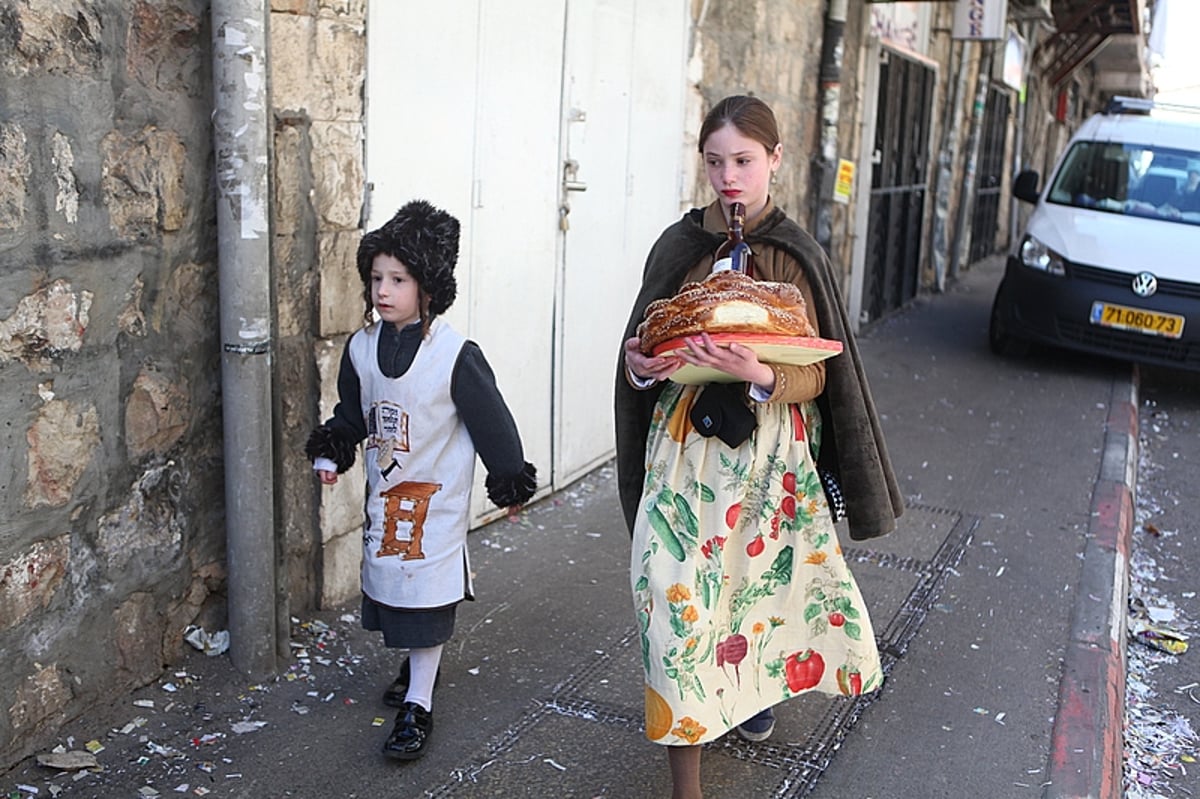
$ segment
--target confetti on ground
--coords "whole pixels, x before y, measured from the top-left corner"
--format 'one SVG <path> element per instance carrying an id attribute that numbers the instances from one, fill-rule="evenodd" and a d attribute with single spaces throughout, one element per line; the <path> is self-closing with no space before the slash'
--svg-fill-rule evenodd
<path id="1" fill-rule="evenodd" d="M 1144 536 L 1134 535 L 1129 563 L 1129 640 L 1138 644 L 1127 647 L 1124 741 L 1124 799 L 1156 799 L 1191 794 L 1184 786 L 1172 784 L 1187 773 L 1187 765 L 1195 762 L 1200 740 L 1189 719 L 1176 712 L 1163 700 L 1162 692 L 1172 666 L 1177 666 L 1188 651 L 1187 638 L 1193 624 L 1180 613 L 1169 596 L 1158 589 L 1160 584 L 1169 584 L 1160 565 L 1148 549 L 1166 546 L 1177 533 L 1148 520 L 1161 514 L 1143 472 L 1155 468 L 1144 447 L 1139 475 L 1136 516 Z M 1200 702 L 1193 694 L 1200 684 L 1193 682 L 1169 690 Z"/>
<path id="2" fill-rule="evenodd" d="M 36 759 L 39 765 L 65 771 L 71 771 L 97 767 L 98 761 L 93 753 L 74 750 L 39 754 Z"/>
<path id="3" fill-rule="evenodd" d="M 199 627 L 192 626 L 185 630 L 184 640 L 200 651 L 209 656 L 216 656 L 224 653 L 229 649 L 230 641 L 229 631 L 219 631 L 215 633 L 210 633 Z"/>

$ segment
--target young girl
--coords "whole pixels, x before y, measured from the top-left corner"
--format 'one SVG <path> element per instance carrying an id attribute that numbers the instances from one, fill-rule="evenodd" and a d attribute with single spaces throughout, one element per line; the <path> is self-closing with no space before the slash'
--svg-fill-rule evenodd
<path id="1" fill-rule="evenodd" d="M 460 223 L 451 215 L 419 199 L 404 205 L 388 223 L 364 236 L 357 251 L 357 266 L 364 288 L 366 325 L 351 336 L 342 357 L 338 379 L 339 400 L 332 417 L 312 433 L 305 449 L 322 483 L 332 485 L 353 464 L 359 443 L 365 441 L 366 494 L 362 575 L 362 622 L 365 629 L 383 632 L 386 647 L 409 650 L 399 675 L 385 693 L 384 702 L 401 708 L 383 750 L 388 757 L 409 761 L 422 755 L 433 727 L 432 696 L 444 643 L 452 636 L 457 603 L 473 598 L 467 550 L 469 500 L 477 452 L 488 472 L 486 483 L 489 499 L 498 506 L 516 509 L 532 497 L 536 488 L 536 469 L 525 461 L 518 429 L 479 347 L 439 319 L 455 298 Z"/>
<path id="2" fill-rule="evenodd" d="M 852 695 L 878 688 L 883 676 L 866 607 L 842 556 L 816 464 L 840 472 L 847 499 L 850 537 L 867 538 L 891 531 L 903 507 L 849 323 L 829 263 L 818 244 L 775 206 L 768 192 L 772 176 L 782 163 L 782 148 L 773 112 L 759 99 L 741 96 L 723 99 L 705 118 L 698 143 L 717 202 L 691 211 L 662 234 L 647 259 L 642 287 L 628 322 L 616 388 L 617 463 L 619 496 L 632 534 L 631 583 L 641 638 L 646 687 L 646 735 L 667 747 L 676 799 L 700 797 L 700 745 L 736 727 L 744 739 L 763 741 L 774 729 L 773 705 L 809 690 Z M 802 291 L 817 335 L 843 341 L 843 352 L 829 360 L 801 366 L 760 363 L 753 350 L 739 345 L 717 346 L 706 333 L 692 338 L 679 353 L 651 358 L 642 353 L 636 330 L 650 301 L 675 294 L 683 283 L 702 280 L 713 269 L 713 254 L 726 237 L 731 203 L 745 204 L 745 238 L 753 249 L 756 279 L 793 283 Z M 688 422 L 689 410 L 707 387 L 665 383 L 683 363 L 717 369 L 741 382 L 757 428 L 737 447 L 699 433 Z"/>

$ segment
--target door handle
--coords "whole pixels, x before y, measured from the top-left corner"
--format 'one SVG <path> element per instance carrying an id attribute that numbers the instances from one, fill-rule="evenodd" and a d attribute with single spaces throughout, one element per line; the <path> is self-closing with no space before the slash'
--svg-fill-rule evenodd
<path id="1" fill-rule="evenodd" d="M 578 162 L 573 159 L 567 159 L 564 163 L 564 167 L 563 184 L 566 191 L 576 191 L 581 192 L 587 190 L 587 183 L 576 179 L 579 167 Z"/>

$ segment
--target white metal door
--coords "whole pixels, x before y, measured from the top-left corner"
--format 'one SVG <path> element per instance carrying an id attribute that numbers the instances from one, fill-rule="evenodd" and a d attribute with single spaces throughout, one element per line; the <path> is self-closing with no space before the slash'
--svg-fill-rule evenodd
<path id="1" fill-rule="evenodd" d="M 539 466 L 539 485 L 549 486 L 552 478 L 551 413 L 559 169 L 557 163 L 561 85 L 564 0 L 521 0 L 519 12 L 510 5 L 474 0 L 446 0 L 435 4 L 373 0 L 368 10 L 366 170 L 372 186 L 369 227 L 379 226 L 406 200 L 421 196 L 455 214 L 462 221 L 457 300 L 445 317 L 482 347 L 521 431 L 527 459 Z M 472 510 L 476 523 L 496 514 L 482 489 L 483 472 L 478 470 Z"/>
<path id="2" fill-rule="evenodd" d="M 565 230 L 561 241 L 555 403 L 555 486 L 563 486 L 613 455 L 612 386 L 625 319 L 638 288 L 645 255 L 659 231 L 677 217 L 680 195 L 686 27 L 686 3 L 644 0 L 568 0 L 563 85 L 562 207 Z"/>
<path id="3" fill-rule="evenodd" d="M 541 488 L 561 488 L 613 454 L 612 383 L 624 320 L 637 289 L 645 255 L 659 231 L 678 216 L 680 194 L 687 0 L 517 0 L 505 4 L 471 0 L 445 0 L 436 4 L 371 0 L 368 9 L 366 169 L 372 188 L 368 226 L 379 226 L 406 200 L 421 196 L 457 215 L 464 225 L 457 275 L 460 293 L 446 319 L 482 346 L 520 428 L 528 459 L 538 465 Z M 482 472 L 478 475 L 472 510 L 476 524 L 494 515 L 481 488 Z M 571 175 L 563 169 L 569 159 L 579 165 Z"/>

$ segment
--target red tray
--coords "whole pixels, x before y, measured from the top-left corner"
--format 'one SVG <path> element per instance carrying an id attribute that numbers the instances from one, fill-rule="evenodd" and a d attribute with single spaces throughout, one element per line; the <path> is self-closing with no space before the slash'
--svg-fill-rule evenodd
<path id="1" fill-rule="evenodd" d="M 751 348 L 762 362 L 795 365 L 807 365 L 839 354 L 843 349 L 842 341 L 813 337 L 797 337 L 763 334 L 718 333 L 709 335 L 714 343 L 726 345 L 736 343 Z M 685 364 L 669 378 L 674 382 L 684 384 L 699 384 L 711 382 L 735 382 L 736 378 L 717 370 Z M 686 347 L 684 338 L 675 338 L 659 344 L 653 351 L 654 356 L 666 355 Z"/>

